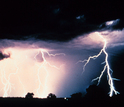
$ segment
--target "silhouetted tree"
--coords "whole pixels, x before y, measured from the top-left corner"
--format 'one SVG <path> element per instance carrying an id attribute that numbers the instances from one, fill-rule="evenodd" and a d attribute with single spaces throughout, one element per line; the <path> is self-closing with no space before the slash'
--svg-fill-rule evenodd
<path id="1" fill-rule="evenodd" d="M 56 95 L 51 93 L 46 97 L 49 99 L 55 99 L 56 97 Z"/>
<path id="2" fill-rule="evenodd" d="M 78 98 L 76 99 L 82 98 L 82 93 L 80 91 L 79 93 L 75 93 L 71 95 L 71 98 Z"/>
<path id="3" fill-rule="evenodd" d="M 101 88 L 95 85 L 91 85 L 86 89 L 87 93 L 85 96 L 85 97 L 90 98 L 98 98 L 96 99 L 100 98 L 101 99 L 107 97 L 107 95 L 104 90 L 104 89 Z"/>
<path id="4" fill-rule="evenodd" d="M 33 98 L 33 95 L 35 94 L 31 93 L 27 93 L 25 97 L 26 98 Z"/>

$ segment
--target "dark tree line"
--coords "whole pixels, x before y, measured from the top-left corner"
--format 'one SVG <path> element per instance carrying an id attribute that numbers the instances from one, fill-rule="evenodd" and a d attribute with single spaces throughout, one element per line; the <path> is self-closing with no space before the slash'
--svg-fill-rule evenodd
<path id="1" fill-rule="evenodd" d="M 99 99 L 106 98 L 108 96 L 103 89 L 95 85 L 90 85 L 86 90 L 87 92 L 85 96 L 83 97 L 86 98 L 101 98 Z M 74 98 L 72 99 L 76 98 L 77 99 L 82 98 L 82 94 L 80 91 L 79 93 L 75 93 L 71 95 L 71 98 Z M 55 99 L 56 97 L 56 95 L 52 93 L 50 93 L 49 95 L 48 93 L 47 99 Z M 25 97 L 26 98 L 33 98 L 34 94 L 32 93 L 30 93 L 28 92 Z"/>
<path id="2" fill-rule="evenodd" d="M 56 95 L 51 93 L 49 95 L 48 93 L 47 99 L 55 99 L 56 97 Z M 28 92 L 25 97 L 26 98 L 30 98 L 28 99 L 33 98 L 34 94 L 32 93 L 30 93 Z"/>

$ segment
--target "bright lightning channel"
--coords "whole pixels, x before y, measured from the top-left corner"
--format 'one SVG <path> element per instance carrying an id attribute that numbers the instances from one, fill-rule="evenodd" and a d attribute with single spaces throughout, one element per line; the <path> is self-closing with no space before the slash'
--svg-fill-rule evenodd
<path id="1" fill-rule="evenodd" d="M 105 55 L 105 63 L 104 61 L 105 65 L 99 77 L 96 78 L 91 81 L 93 81 L 98 80 L 98 84 L 97 84 L 98 86 L 100 82 L 104 72 L 107 70 L 108 83 L 110 87 L 110 89 L 109 96 L 112 97 L 113 95 L 113 91 L 115 94 L 115 95 L 119 94 L 119 92 L 115 90 L 114 83 L 113 85 L 113 80 L 117 80 L 119 79 L 112 78 L 111 72 L 113 72 L 109 65 L 108 60 L 108 53 L 106 52 L 107 42 L 107 41 L 104 37 L 97 32 L 95 33 L 98 33 L 98 34 L 104 42 L 104 45 L 100 52 L 96 55 L 92 56 L 89 57 L 89 58 L 82 61 L 81 60 L 77 62 L 82 62 L 82 63 L 86 62 L 83 67 L 83 71 L 84 71 L 86 66 L 89 62 L 91 59 L 95 59 L 101 55 L 102 53 L 102 51 Z"/>
<path id="2" fill-rule="evenodd" d="M 13 89 L 15 89 L 14 84 L 13 85 L 10 81 L 12 75 L 17 75 L 19 82 L 22 84 L 24 92 L 26 92 L 22 83 L 18 75 L 17 74 L 19 69 L 17 63 L 18 62 L 13 63 L 15 64 L 16 70 L 15 72 L 9 74 L 8 78 L 6 77 L 6 73 L 5 68 L 7 67 L 7 63 L 6 62 L 4 66 L 2 70 L 1 68 L 1 72 L 2 78 L 1 76 L 1 81 L 4 86 L 4 88 L 0 90 L 4 90 L 4 94 L 3 97 L 8 97 L 12 90 Z M 19 64 L 20 64 L 20 63 L 19 62 Z"/>
<path id="3" fill-rule="evenodd" d="M 49 73 L 47 69 L 46 65 L 49 65 L 51 67 L 56 68 L 54 69 L 60 69 L 61 65 L 59 68 L 57 66 L 53 65 L 52 65 L 47 61 L 45 57 L 45 54 L 46 52 L 49 57 L 52 56 L 54 57 L 58 55 L 64 55 L 65 57 L 65 54 L 63 53 L 50 54 L 48 51 L 41 49 L 40 49 L 36 55 L 35 54 L 34 58 L 37 62 L 37 58 L 36 58 L 41 52 L 41 56 L 43 60 L 42 63 L 43 64 L 37 65 L 39 64 L 35 64 L 38 66 L 38 73 L 37 74 L 39 85 L 37 89 L 37 93 L 39 97 L 46 97 L 46 94 L 49 94 L 46 92 L 47 88 L 47 82 L 49 75 Z M 42 83 L 40 79 L 40 69 L 43 68 L 46 72 L 45 80 L 44 85 Z M 41 87 L 42 85 L 43 91 L 42 95 L 41 96 L 39 92 Z"/>
<path id="4" fill-rule="evenodd" d="M 61 68 L 61 64 L 60 67 L 58 67 L 54 65 L 50 64 L 50 62 L 48 62 L 45 56 L 46 53 L 49 57 L 55 57 L 59 55 L 64 55 L 65 57 L 65 54 L 63 53 L 50 54 L 47 50 L 43 49 L 38 49 L 38 51 L 36 55 L 35 54 L 34 58 L 36 62 L 35 65 L 38 67 L 37 72 L 38 88 L 36 90 L 38 97 L 46 97 L 48 88 L 47 84 L 49 75 L 48 69 L 48 65 L 49 66 L 56 69 L 60 70 Z M 22 86 L 23 90 L 23 97 L 26 93 L 26 90 L 24 85 L 21 80 L 18 73 L 20 72 L 20 70 L 19 65 L 26 60 L 27 60 L 27 55 L 25 59 L 18 63 L 18 61 L 14 60 L 13 59 L 13 58 L 4 59 L 3 62 L 0 62 L 0 68 L 1 74 L 1 78 L 0 78 L 3 85 L 3 87 L 0 91 L 4 90 L 2 91 L 4 91 L 3 97 L 7 97 L 11 95 L 9 94 L 13 91 L 11 90 L 16 88 L 15 85 L 16 84 L 11 83 L 12 76 L 15 75 L 17 76 L 15 77 L 17 77 L 19 81 Z M 15 68 L 14 72 L 12 72 L 8 74 L 8 71 L 6 69 L 8 65 L 12 63 L 13 60 L 14 62 L 14 70 Z M 46 75 L 44 76 L 45 78 L 44 82 L 41 81 L 40 73 L 42 72 L 45 71 Z M 41 55 L 42 59 L 42 61 L 40 64 L 37 60 L 37 56 L 40 55 Z M 40 94 L 41 88 L 42 86 L 42 95 Z M 20 58 L 19 56 L 16 58 Z"/>

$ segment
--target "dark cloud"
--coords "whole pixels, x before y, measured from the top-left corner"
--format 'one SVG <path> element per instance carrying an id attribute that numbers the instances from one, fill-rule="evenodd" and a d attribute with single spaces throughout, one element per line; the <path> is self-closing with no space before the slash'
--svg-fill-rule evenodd
<path id="1" fill-rule="evenodd" d="M 115 0 L 116 1 L 111 1 L 103 0 L 105 1 L 93 0 L 57 0 L 49 1 L 51 0 L 42 1 L 36 0 L 38 1 L 31 1 L 28 0 L 24 2 L 20 1 L 14 2 L 16 1 L 8 1 L 4 2 L 4 1 L 0 3 L 0 12 L 1 16 L 0 27 L 0 34 L 1 39 L 18 39 L 16 40 L 23 39 L 28 39 L 25 37 L 35 37 L 34 35 L 38 35 L 36 36 L 37 39 L 48 40 L 65 41 L 70 40 L 80 34 L 87 33 L 101 29 L 99 27 L 99 26 L 107 21 L 111 20 L 120 19 L 120 23 L 118 23 L 118 25 L 113 27 L 112 29 L 122 29 L 124 26 L 124 20 L 123 13 L 124 7 L 122 2 Z"/>
<path id="2" fill-rule="evenodd" d="M 98 30 L 123 30 L 124 21 L 123 23 L 123 21 L 119 19 L 114 19 L 116 20 L 107 21 L 103 23 L 99 26 L 100 29 Z"/>
<path id="3" fill-rule="evenodd" d="M 1 51 L 0 54 L 0 60 L 3 60 L 5 58 L 9 58 L 10 56 L 10 54 L 3 54 Z"/>

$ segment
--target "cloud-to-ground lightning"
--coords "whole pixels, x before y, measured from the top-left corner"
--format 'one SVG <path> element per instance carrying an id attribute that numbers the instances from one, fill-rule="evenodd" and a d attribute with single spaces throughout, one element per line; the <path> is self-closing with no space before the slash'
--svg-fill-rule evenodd
<path id="1" fill-rule="evenodd" d="M 56 68 L 54 69 L 60 69 L 61 65 L 59 68 L 57 66 L 53 65 L 52 65 L 47 61 L 45 57 L 45 54 L 46 52 L 49 57 L 51 56 L 55 57 L 57 55 L 66 55 L 63 53 L 50 54 L 48 51 L 41 49 L 39 49 L 38 52 L 34 57 L 37 62 L 37 57 L 36 59 L 37 55 L 39 55 L 41 53 L 42 60 L 43 60 L 39 66 L 37 63 L 38 69 L 38 73 L 37 74 L 39 85 L 37 89 L 37 93 L 39 97 L 45 97 L 47 94 L 46 90 L 47 92 L 47 82 L 49 74 L 48 70 L 47 69 L 46 65 L 49 65 L 51 67 Z M 40 78 L 40 69 L 43 68 L 44 69 L 46 73 L 44 85 L 41 81 Z M 43 91 L 42 95 L 41 96 L 39 92 L 41 87 L 42 85 Z"/>
<path id="2" fill-rule="evenodd" d="M 15 61 L 14 62 L 14 67 L 16 68 L 15 72 L 9 73 L 8 77 L 6 72 L 8 72 L 4 69 L 7 68 L 8 63 L 11 63 L 11 59 L 9 59 L 9 62 L 6 58 L 5 61 L 4 65 L 3 65 L 2 64 L 1 69 L 2 67 L 3 66 L 3 69 L 2 69 L 1 70 L 1 74 L 2 78 L 1 76 L 1 81 L 4 86 L 5 87 L 1 90 L 4 90 L 4 93 L 3 97 L 7 97 L 11 95 L 10 94 L 13 88 L 15 90 L 14 84 L 10 82 L 11 76 L 13 75 L 17 75 L 18 79 L 19 81 L 23 87 L 24 93 L 25 91 L 24 87 L 18 75 L 16 74 L 18 74 L 19 69 L 18 65 L 20 64 L 21 63 L 23 62 L 19 62 L 20 63 L 18 64 L 19 63 Z"/>
<path id="3" fill-rule="evenodd" d="M 20 95 L 23 97 L 25 96 L 27 92 L 33 92 L 36 97 L 43 98 L 47 96 L 51 89 L 52 90 L 55 91 L 48 85 L 52 84 L 50 80 L 49 74 L 51 76 L 53 76 L 51 71 L 55 72 L 61 70 L 63 64 L 59 63 L 57 63 L 54 61 L 52 59 L 57 56 L 66 56 L 64 55 L 66 54 L 62 53 L 51 54 L 48 50 L 39 48 L 33 49 L 32 48 L 28 50 L 8 48 L 9 49 L 5 49 L 5 51 L 11 52 L 11 57 L 7 58 L 4 59 L 0 61 L 0 68 L 1 88 L 0 92 L 1 92 L 3 97 L 8 97 L 14 95 L 16 95 L 17 92 L 20 91 Z M 50 61 L 51 59 L 53 62 L 52 64 Z M 29 82 L 33 79 L 32 83 Z M 34 77 L 30 77 L 31 74 Z M 34 55 L 35 51 L 37 53 Z M 56 74 L 60 74 L 59 72 Z M 32 87 L 33 86 L 35 87 Z M 29 88 L 30 87 L 32 88 Z"/>
<path id="4" fill-rule="evenodd" d="M 83 60 L 81 60 L 77 62 L 82 62 L 82 63 L 86 62 L 83 67 L 83 71 L 84 71 L 86 66 L 90 61 L 91 59 L 95 59 L 101 55 L 103 52 L 105 55 L 105 63 L 104 61 L 105 65 L 99 77 L 96 78 L 91 81 L 98 80 L 98 84 L 97 84 L 98 86 L 100 82 L 104 72 L 107 70 L 108 83 L 110 87 L 110 89 L 109 96 L 112 97 L 113 95 L 113 91 L 115 94 L 115 95 L 119 94 L 119 92 L 115 90 L 114 83 L 113 85 L 113 80 L 118 80 L 114 78 L 112 78 L 112 72 L 113 72 L 111 68 L 110 67 L 108 60 L 108 53 L 106 52 L 107 44 L 107 40 L 101 35 L 97 32 L 95 33 L 98 33 L 99 37 L 100 36 L 104 43 L 103 47 L 99 53 L 97 55 L 91 56 L 89 58 L 82 61 Z"/>

